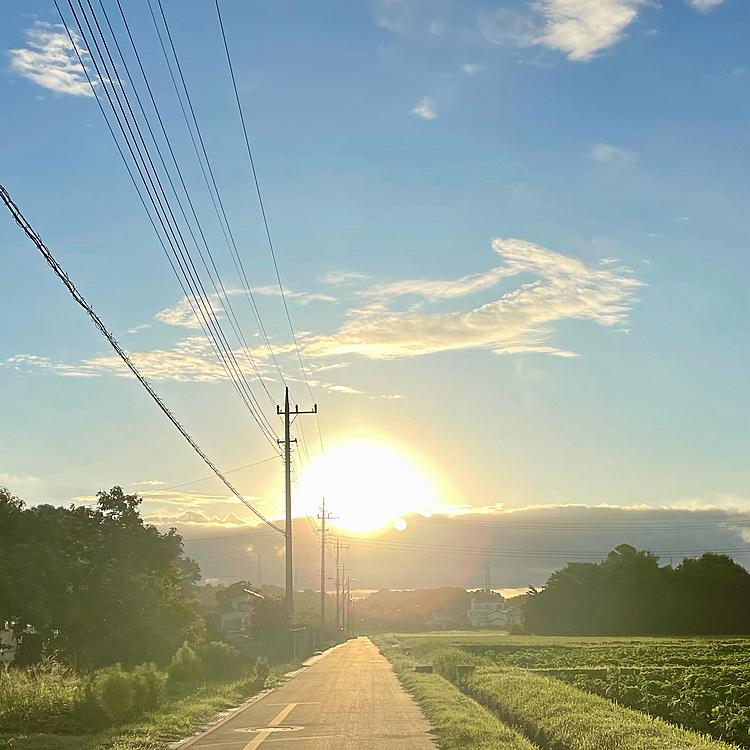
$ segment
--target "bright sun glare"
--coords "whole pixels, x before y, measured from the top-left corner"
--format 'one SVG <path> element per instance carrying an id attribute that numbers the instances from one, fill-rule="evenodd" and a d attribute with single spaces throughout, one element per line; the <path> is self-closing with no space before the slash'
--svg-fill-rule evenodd
<path id="1" fill-rule="evenodd" d="M 392 523 L 399 532 L 407 527 L 399 516 L 407 513 L 435 510 L 439 503 L 434 484 L 421 467 L 402 453 L 380 444 L 363 442 L 351 442 L 334 447 L 310 466 L 301 477 L 300 505 L 305 514 L 315 514 L 324 496 L 326 500 L 326 510 L 339 517 L 331 524 L 350 531 L 364 533 L 377 530 Z"/>

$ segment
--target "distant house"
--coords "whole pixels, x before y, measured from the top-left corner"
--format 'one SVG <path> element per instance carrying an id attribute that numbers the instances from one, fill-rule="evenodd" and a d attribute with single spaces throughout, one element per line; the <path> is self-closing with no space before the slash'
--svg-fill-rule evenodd
<path id="1" fill-rule="evenodd" d="M 222 630 L 229 632 L 236 632 L 240 630 L 244 619 L 248 616 L 250 607 L 249 602 L 249 595 L 246 591 L 241 591 L 229 598 L 225 605 L 228 609 L 220 613 Z"/>
<path id="2" fill-rule="evenodd" d="M 17 654 L 19 645 L 17 638 L 14 637 L 12 630 L 6 629 L 7 623 L 5 627 L 0 628 L 0 662 L 9 662 L 14 660 Z"/>
<path id="3" fill-rule="evenodd" d="M 442 630 L 440 631 L 455 629 L 459 628 L 459 623 L 453 615 L 442 612 L 433 612 L 425 621 L 425 627 L 430 630 Z"/>
<path id="4" fill-rule="evenodd" d="M 467 612 L 467 617 L 472 628 L 504 628 L 510 625 L 511 615 L 504 602 L 503 598 L 498 596 L 482 596 L 480 597 L 472 597 L 470 608 Z"/>

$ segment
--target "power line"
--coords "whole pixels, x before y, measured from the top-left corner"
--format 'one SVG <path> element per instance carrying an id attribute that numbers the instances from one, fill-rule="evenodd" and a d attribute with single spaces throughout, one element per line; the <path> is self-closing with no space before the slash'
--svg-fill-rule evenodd
<path id="1" fill-rule="evenodd" d="M 59 264 L 12 200 L 4 187 L 0 184 L 0 196 L 18 225 L 41 252 L 46 261 L 71 294 L 76 303 L 84 309 L 96 327 L 105 337 L 116 352 L 163 412 L 196 452 L 216 475 L 241 502 L 245 505 L 262 521 L 281 534 L 285 534 L 284 530 L 272 523 L 242 496 L 210 460 L 164 403 L 146 379 L 139 371 L 95 312 L 82 296 Z"/>
<path id="2" fill-rule="evenodd" d="M 215 6 L 223 43 L 244 138 L 263 221 L 269 248 L 273 263 L 281 297 L 301 371 L 311 399 L 315 401 L 307 375 L 295 331 L 293 325 L 279 269 L 262 195 L 248 134 L 233 67 L 219 4 L 219 0 L 215 0 Z M 316 418 L 321 453 L 324 453 L 322 434 L 319 418 Z M 161 8 L 161 0 L 157 1 Z"/>
<path id="3" fill-rule="evenodd" d="M 110 61 L 108 65 L 82 3 L 78 0 L 80 11 L 94 46 L 87 41 L 87 35 L 71 1 L 67 0 L 82 39 L 88 46 L 91 59 L 113 115 L 171 251 L 173 261 L 152 218 L 108 119 L 68 26 L 56 1 L 56 6 L 78 58 L 95 95 L 105 120 L 126 166 L 172 268 L 219 361 L 233 385 L 268 441 L 276 449 L 274 432 L 260 410 L 221 328 L 191 256 L 132 108 L 103 35 L 102 42 Z M 155 140 L 156 148 L 178 202 L 179 198 L 169 175 L 158 145 Z M 95 25 L 101 30 L 89 0 L 89 5 Z M 189 295 L 182 278 L 189 289 Z"/>
<path id="4" fill-rule="evenodd" d="M 182 114 L 216 213 L 246 297 L 255 316 L 271 358 L 274 363 L 282 381 L 286 385 L 285 379 L 267 334 L 243 265 L 215 178 L 182 69 L 163 7 L 160 0 L 157 0 L 161 17 L 185 97 L 205 163 L 205 170 L 188 118 L 156 17 L 153 10 L 152 1 L 148 0 L 148 7 L 178 100 Z M 274 402 L 269 392 L 269 398 Z"/>
<path id="5" fill-rule="evenodd" d="M 118 9 L 151 102 L 177 173 L 178 177 L 204 245 L 223 295 L 222 305 L 227 310 L 230 323 L 242 346 L 244 354 L 249 361 L 258 379 L 270 399 L 270 394 L 252 355 L 240 327 L 227 293 L 224 287 L 193 203 L 174 152 L 145 70 L 125 15 L 119 0 L 117 0 Z M 156 141 L 133 80 L 106 11 L 103 0 L 98 1 L 134 92 L 140 108 L 153 139 L 156 144 Z M 211 275 L 207 265 L 206 270 Z M 165 164 L 165 171 L 169 174 Z M 217 289 L 217 296 L 221 297 Z"/>
<path id="6" fill-rule="evenodd" d="M 141 492 L 142 495 L 154 494 L 160 492 L 165 492 L 182 487 L 216 478 L 216 475 L 211 476 L 163 488 L 156 490 Z M 278 455 L 271 457 L 223 472 L 225 475 L 258 465 L 266 463 L 270 461 L 275 461 L 279 459 Z"/>

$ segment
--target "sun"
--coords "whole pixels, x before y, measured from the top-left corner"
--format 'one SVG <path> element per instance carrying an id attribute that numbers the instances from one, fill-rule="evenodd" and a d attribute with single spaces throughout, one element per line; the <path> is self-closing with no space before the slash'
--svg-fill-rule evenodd
<path id="1" fill-rule="evenodd" d="M 400 516 L 411 512 L 434 511 L 440 504 L 435 481 L 417 461 L 411 459 L 402 451 L 374 442 L 347 442 L 327 450 L 325 455 L 313 462 L 301 476 L 299 506 L 306 514 L 315 514 L 324 496 L 327 510 L 338 517 L 331 525 L 357 533 L 367 533 L 393 524 L 398 531 L 406 527 Z"/>

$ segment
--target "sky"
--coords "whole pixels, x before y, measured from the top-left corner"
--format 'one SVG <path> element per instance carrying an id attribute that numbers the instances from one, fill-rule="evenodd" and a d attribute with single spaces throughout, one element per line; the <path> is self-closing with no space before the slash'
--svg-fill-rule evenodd
<path id="1" fill-rule="evenodd" d="M 662 552 L 664 563 L 702 549 L 725 549 L 746 565 L 750 507 L 748 224 L 748 5 L 740 0 L 540 0 L 536 2 L 377 0 L 367 3 L 221 0 L 220 5 L 266 214 L 304 373 L 290 331 L 258 203 L 213 2 L 163 0 L 163 8 L 262 330 L 209 197 L 146 0 L 122 6 L 226 294 L 211 293 L 209 300 L 275 433 L 285 379 L 300 410 L 318 404 L 319 415 L 297 418 L 295 521 L 299 584 L 315 586 L 316 538 L 310 518 L 326 493 L 332 528 L 348 541 L 352 568 L 363 588 L 483 584 L 485 561 L 492 560 L 493 586 L 509 590 L 536 584 L 574 555 L 602 555 L 622 541 Z M 1 183 L 86 298 L 182 424 L 252 506 L 271 519 L 281 518 L 283 475 L 274 440 L 264 437 L 213 354 L 138 198 L 53 2 L 5 2 L 0 35 Z M 177 526 L 210 581 L 255 577 L 260 552 L 265 583 L 282 583 L 282 541 L 227 491 L 151 401 L 3 208 L 0 217 L 0 482 L 29 503 L 91 503 L 97 492 L 118 485 L 144 496 L 143 515 L 162 528 Z M 82 37 L 73 36 L 100 98 L 104 90 Z M 103 2 L 134 72 L 116 2 Z M 390 522 L 403 515 L 408 527 L 396 532 Z"/>

